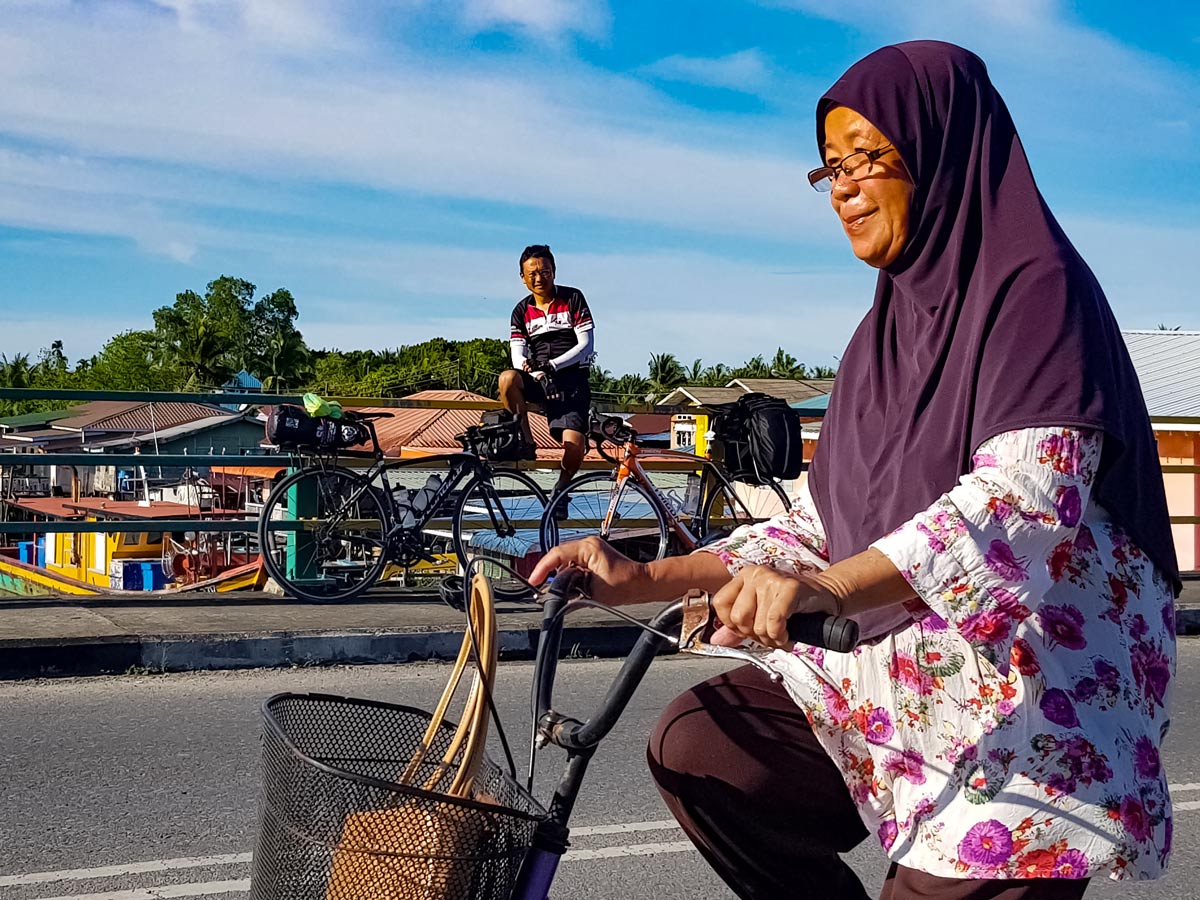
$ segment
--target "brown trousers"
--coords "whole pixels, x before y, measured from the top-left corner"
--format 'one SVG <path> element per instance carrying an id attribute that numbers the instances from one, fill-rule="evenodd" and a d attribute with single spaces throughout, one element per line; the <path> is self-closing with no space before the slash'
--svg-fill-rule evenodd
<path id="1" fill-rule="evenodd" d="M 669 705 L 655 729 L 647 752 L 651 772 L 668 807 L 702 855 L 737 896 L 746 900 L 867 900 L 867 893 L 853 870 L 838 858 L 868 836 L 839 771 L 819 744 L 804 715 L 784 690 L 758 670 L 747 665 L 696 685 Z M 942 878 L 892 864 L 879 900 L 1077 900 L 1086 890 L 1086 880 L 974 880 Z"/>

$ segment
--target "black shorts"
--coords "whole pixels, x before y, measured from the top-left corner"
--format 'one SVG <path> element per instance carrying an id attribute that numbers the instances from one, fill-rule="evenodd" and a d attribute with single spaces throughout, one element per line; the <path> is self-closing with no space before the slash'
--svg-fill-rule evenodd
<path id="1" fill-rule="evenodd" d="M 521 371 L 525 401 L 540 406 L 547 417 L 550 433 L 556 440 L 561 441 L 564 430 L 571 430 L 586 434 L 588 430 L 591 394 L 587 371 L 578 367 L 572 367 L 548 374 L 558 392 L 557 396 L 548 397 L 542 382 L 529 372 Z"/>

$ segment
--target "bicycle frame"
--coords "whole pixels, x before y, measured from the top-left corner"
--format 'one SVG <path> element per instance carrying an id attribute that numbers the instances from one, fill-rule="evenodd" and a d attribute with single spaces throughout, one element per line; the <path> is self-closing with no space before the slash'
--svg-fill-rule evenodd
<path id="1" fill-rule="evenodd" d="M 569 820 L 590 762 L 601 742 L 617 723 L 655 657 L 678 642 L 671 633 L 678 633 L 683 617 L 683 603 L 676 602 L 661 612 L 648 623 L 637 623 L 645 629 L 626 659 L 595 716 L 582 723 L 552 710 L 552 692 L 560 651 L 564 615 L 573 605 L 564 594 L 551 591 L 544 602 L 542 623 L 536 655 L 534 680 L 535 700 L 536 748 L 552 743 L 567 751 L 568 760 L 548 807 L 548 815 L 539 825 L 523 862 L 511 900 L 546 900 L 560 861 L 569 846 Z"/>
<path id="2" fill-rule="evenodd" d="M 612 527 L 626 484 L 631 478 L 644 488 L 665 517 L 674 535 L 685 551 L 690 552 L 700 545 L 701 539 L 683 522 L 660 489 L 654 484 L 641 464 L 641 458 L 672 459 L 695 463 L 704 473 L 703 489 L 697 500 L 696 517 L 703 509 L 710 489 L 714 482 L 726 488 L 730 497 L 740 505 L 748 518 L 753 518 L 752 512 L 737 492 L 733 483 L 711 459 L 697 457 L 681 451 L 662 449 L 644 450 L 632 439 L 623 443 L 608 507 L 602 526 L 602 534 L 607 534 Z"/>

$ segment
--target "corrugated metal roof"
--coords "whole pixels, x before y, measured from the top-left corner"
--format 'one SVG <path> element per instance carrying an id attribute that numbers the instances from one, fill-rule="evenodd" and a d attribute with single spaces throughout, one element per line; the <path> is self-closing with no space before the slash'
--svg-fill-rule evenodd
<path id="1" fill-rule="evenodd" d="M 52 428 L 59 430 L 83 430 L 145 432 L 171 427 L 222 414 L 231 414 L 209 404 L 186 402 L 178 403 L 172 402 L 93 401 L 74 408 L 71 416 L 53 422 Z"/>
<path id="2" fill-rule="evenodd" d="M 1200 416 L 1200 331 L 1135 331 L 1122 332 L 1139 379 L 1149 412 L 1153 416 Z"/>
<path id="3" fill-rule="evenodd" d="M 69 417 L 75 412 L 72 408 L 58 410 L 28 413 L 0 419 L 0 427 L 9 430 L 30 426 L 43 425 L 56 420 Z"/>
<path id="4" fill-rule="evenodd" d="M 220 428 L 252 418 L 257 415 L 257 410 L 248 410 L 238 413 L 222 412 L 218 414 L 162 429 L 156 432 L 127 435 L 102 441 L 90 442 L 91 447 L 106 447 L 139 446 L 156 442 L 164 442 L 191 435 L 196 435 L 216 428 Z"/>

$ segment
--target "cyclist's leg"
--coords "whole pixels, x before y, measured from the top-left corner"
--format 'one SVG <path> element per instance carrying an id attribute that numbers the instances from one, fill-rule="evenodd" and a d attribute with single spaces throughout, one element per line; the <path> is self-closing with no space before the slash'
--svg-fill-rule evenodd
<path id="1" fill-rule="evenodd" d="M 647 752 L 651 772 L 670 810 L 703 856 L 737 895 L 748 900 L 806 895 L 831 900 L 864 900 L 868 896 L 852 869 L 838 857 L 868 836 L 841 775 L 818 742 L 805 717 L 785 691 L 756 668 L 747 666 L 721 675 L 695 686 L 670 704 L 655 729 Z"/>
<path id="2" fill-rule="evenodd" d="M 980 880 L 942 878 L 892 863 L 879 900 L 1077 900 L 1084 895 L 1088 883 L 1088 879 L 1064 879 Z"/>
<path id="3" fill-rule="evenodd" d="M 554 374 L 558 396 L 547 400 L 546 412 L 552 436 L 563 445 L 563 458 L 556 491 L 565 485 L 577 474 L 587 449 L 587 432 L 589 425 L 591 398 L 587 372 L 578 368 L 570 368 Z"/>
<path id="4" fill-rule="evenodd" d="M 544 402 L 545 397 L 540 384 L 530 373 L 508 368 L 499 375 L 499 399 L 503 407 L 517 418 L 520 423 L 523 438 L 527 445 L 534 445 L 534 440 L 528 419 L 528 404 Z"/>
<path id="5" fill-rule="evenodd" d="M 586 451 L 586 436 L 582 431 L 568 428 L 562 430 L 563 456 L 557 489 L 565 485 L 577 474 Z"/>

